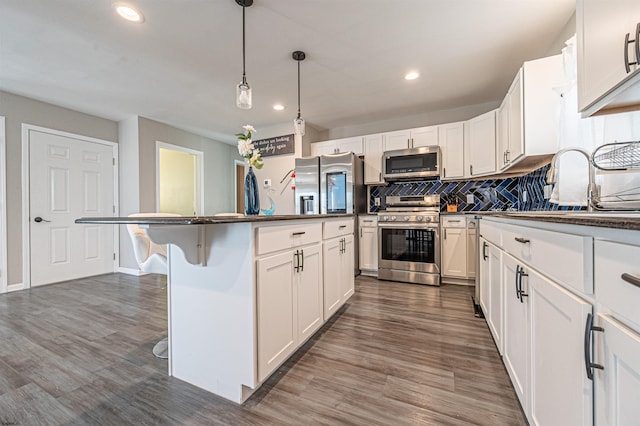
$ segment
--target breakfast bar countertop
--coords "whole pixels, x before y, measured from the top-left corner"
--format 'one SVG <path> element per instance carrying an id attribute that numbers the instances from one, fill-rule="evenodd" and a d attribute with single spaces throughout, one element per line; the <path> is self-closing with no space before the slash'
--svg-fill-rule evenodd
<path id="1" fill-rule="evenodd" d="M 146 217 L 142 216 L 134 217 L 83 217 L 75 220 L 75 223 L 82 224 L 86 223 L 117 224 L 133 224 L 156 225 L 202 225 L 228 223 L 255 222 L 267 222 L 272 221 L 295 220 L 354 217 L 354 214 L 327 214 L 305 215 L 257 215 L 247 216 L 239 214 L 221 214 L 223 215 L 201 216 L 194 216 L 162 217 L 154 216 Z"/>

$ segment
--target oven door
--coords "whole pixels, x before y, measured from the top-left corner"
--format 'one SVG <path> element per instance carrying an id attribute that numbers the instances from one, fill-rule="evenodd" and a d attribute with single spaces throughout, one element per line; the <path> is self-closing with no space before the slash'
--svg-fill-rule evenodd
<path id="1" fill-rule="evenodd" d="M 378 250 L 379 268 L 436 274 L 440 274 L 440 241 L 438 224 L 426 225 L 391 224 L 379 224 L 378 230 L 379 244 Z"/>

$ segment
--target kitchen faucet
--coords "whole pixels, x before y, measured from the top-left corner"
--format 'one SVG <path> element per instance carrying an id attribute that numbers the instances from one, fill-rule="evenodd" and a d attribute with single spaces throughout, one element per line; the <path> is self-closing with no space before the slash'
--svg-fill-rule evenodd
<path id="1" fill-rule="evenodd" d="M 589 179 L 587 190 L 587 211 L 592 212 L 599 201 L 599 192 L 595 182 L 595 168 L 592 163 L 591 158 L 591 153 L 583 148 L 575 147 L 570 147 L 559 150 L 553 157 L 548 171 L 546 177 L 547 184 L 553 184 L 557 183 L 557 178 L 556 163 L 559 157 L 564 153 L 573 151 L 581 153 L 587 160 Z"/>

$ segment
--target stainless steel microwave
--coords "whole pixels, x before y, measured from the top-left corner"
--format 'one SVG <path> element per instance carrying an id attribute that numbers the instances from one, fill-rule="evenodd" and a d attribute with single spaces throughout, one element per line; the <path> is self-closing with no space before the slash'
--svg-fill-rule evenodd
<path id="1" fill-rule="evenodd" d="M 430 146 L 416 148 L 388 151 L 384 152 L 382 160 L 382 173 L 385 180 L 389 181 L 402 180 L 438 178 L 440 175 L 440 148 L 437 146 Z"/>

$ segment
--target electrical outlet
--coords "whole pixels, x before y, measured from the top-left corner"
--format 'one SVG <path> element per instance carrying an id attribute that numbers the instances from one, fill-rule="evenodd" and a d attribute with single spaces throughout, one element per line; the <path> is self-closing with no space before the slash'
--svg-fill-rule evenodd
<path id="1" fill-rule="evenodd" d="M 553 185 L 545 185 L 543 188 L 543 196 L 545 200 L 547 200 L 551 198 L 552 193 L 553 189 Z"/>
<path id="2" fill-rule="evenodd" d="M 527 192 L 525 189 L 522 193 L 522 200 L 523 202 L 527 202 Z"/>
<path id="3" fill-rule="evenodd" d="M 263 184 L 263 188 L 266 189 L 272 188 L 271 187 L 271 179 L 264 179 Z"/>
<path id="4" fill-rule="evenodd" d="M 467 194 L 466 197 L 466 203 L 469 204 L 474 204 L 474 198 L 473 194 Z"/>
<path id="5" fill-rule="evenodd" d="M 380 197 L 375 197 L 374 200 L 374 205 L 376 206 L 380 206 L 381 201 Z"/>

